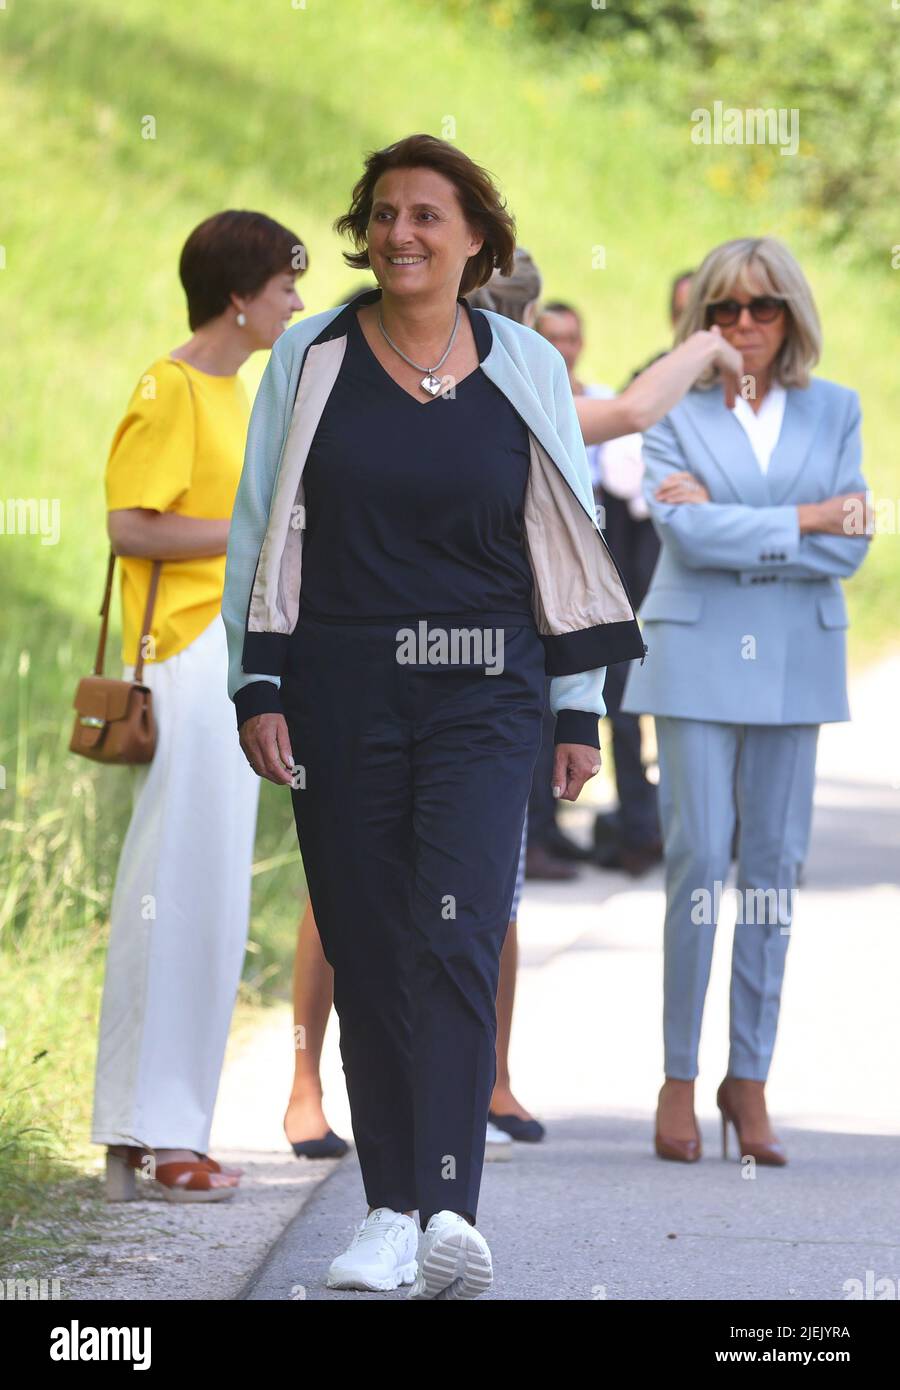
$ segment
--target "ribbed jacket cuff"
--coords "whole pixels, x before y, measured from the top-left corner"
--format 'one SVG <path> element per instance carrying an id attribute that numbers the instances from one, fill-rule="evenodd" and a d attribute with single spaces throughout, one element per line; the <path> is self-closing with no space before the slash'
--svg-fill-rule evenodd
<path id="1" fill-rule="evenodd" d="M 265 713 L 283 713 L 279 688 L 270 680 L 258 680 L 242 687 L 235 692 L 234 701 L 238 729 L 248 718 Z"/>
<path id="2" fill-rule="evenodd" d="M 562 709 L 557 713 L 555 727 L 554 744 L 569 743 L 581 744 L 600 749 L 599 732 L 599 716 L 594 712 L 572 709 Z"/>

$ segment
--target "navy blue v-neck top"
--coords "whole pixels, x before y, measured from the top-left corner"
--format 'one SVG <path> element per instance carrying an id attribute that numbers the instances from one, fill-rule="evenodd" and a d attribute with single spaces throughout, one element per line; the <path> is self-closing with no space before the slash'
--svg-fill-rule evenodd
<path id="1" fill-rule="evenodd" d="M 311 444 L 304 470 L 306 516 L 299 614 L 322 620 L 373 622 L 452 616 L 489 623 L 534 626 L 531 567 L 524 547 L 523 510 L 530 456 L 527 426 L 504 395 L 479 367 L 455 385 L 455 398 L 416 399 L 396 383 L 374 355 L 354 311 L 350 313 L 346 352 Z M 471 322 L 481 363 L 491 347 L 490 323 L 462 300 Z"/>

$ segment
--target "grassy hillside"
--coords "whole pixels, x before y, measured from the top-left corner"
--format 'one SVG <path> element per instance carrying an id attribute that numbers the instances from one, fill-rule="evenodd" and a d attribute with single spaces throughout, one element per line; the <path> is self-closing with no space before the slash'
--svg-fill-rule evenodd
<path id="1" fill-rule="evenodd" d="M 210 212 L 228 206 L 260 208 L 295 229 L 309 245 L 312 267 L 299 286 L 309 312 L 325 307 L 353 283 L 329 224 L 344 209 L 364 151 L 418 130 L 449 136 L 496 174 L 518 221 L 519 236 L 544 269 L 547 293 L 582 305 L 590 328 L 586 374 L 617 385 L 666 340 L 665 301 L 668 278 L 726 236 L 767 231 L 783 236 L 808 266 L 827 330 L 823 374 L 854 385 L 863 395 L 869 480 L 879 493 L 895 498 L 900 490 L 890 422 L 898 406 L 894 343 L 897 271 L 866 276 L 815 250 L 815 229 L 788 207 L 778 152 L 767 150 L 738 175 L 727 150 L 692 145 L 689 121 L 663 116 L 651 90 L 616 83 L 587 47 L 561 57 L 504 31 L 502 5 L 454 22 L 440 6 L 395 0 L 375 6 L 351 0 L 293 8 L 287 0 L 259 0 L 254 6 L 87 0 L 63 10 L 48 0 L 14 1 L 0 19 L 0 67 L 7 93 L 0 115 L 4 323 L 0 355 L 5 497 L 58 499 L 62 523 L 58 545 L 42 545 L 37 535 L 0 536 L 4 615 L 0 670 L 3 849 L 0 882 L 1 1020 L 6 1032 L 0 1055 L 0 1185 L 22 1209 L 49 1156 L 85 1156 L 91 1070 L 109 892 L 128 807 L 127 774 L 94 769 L 67 756 L 71 695 L 92 654 L 105 553 L 102 477 L 109 442 L 134 382 L 149 360 L 188 337 L 175 264 L 187 231 Z M 264 787 L 247 986 L 250 1000 L 286 987 L 302 885 L 286 797 Z M 897 537 L 884 536 L 850 589 L 855 659 L 868 659 L 892 630 L 898 597 Z M 254 361 L 245 370 L 251 393 L 264 364 Z M 605 247 L 605 269 L 594 268 L 596 246 Z M 152 116 L 156 138 L 141 138 Z"/>

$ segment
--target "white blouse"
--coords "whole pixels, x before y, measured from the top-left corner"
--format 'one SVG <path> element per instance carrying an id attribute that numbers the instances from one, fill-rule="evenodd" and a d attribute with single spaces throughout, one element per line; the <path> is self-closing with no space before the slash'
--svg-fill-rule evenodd
<path id="1" fill-rule="evenodd" d="M 745 398 L 738 396 L 733 413 L 745 431 L 762 472 L 767 473 L 771 457 L 780 436 L 786 400 L 786 389 L 776 382 L 768 390 L 757 413 Z"/>

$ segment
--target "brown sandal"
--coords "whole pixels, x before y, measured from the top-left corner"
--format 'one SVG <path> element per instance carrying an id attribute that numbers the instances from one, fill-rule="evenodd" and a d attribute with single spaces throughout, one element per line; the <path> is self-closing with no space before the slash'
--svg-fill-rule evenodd
<path id="1" fill-rule="evenodd" d="M 171 1161 L 145 1167 L 145 1160 L 153 1158 L 152 1151 L 130 1146 L 124 1149 L 108 1147 L 106 1158 L 106 1201 L 124 1201 L 137 1199 L 140 1195 L 136 1181 L 136 1170 L 145 1170 L 145 1181 L 156 1186 L 167 1200 L 174 1203 L 213 1202 L 232 1198 L 237 1190 L 236 1186 L 216 1186 L 211 1183 L 212 1174 L 222 1171 L 216 1161 L 204 1156 L 194 1161 Z"/>
<path id="2" fill-rule="evenodd" d="M 228 1176 L 242 1177 L 246 1171 L 242 1168 L 228 1165 L 223 1165 L 207 1154 L 198 1154 L 198 1158 L 209 1166 L 211 1171 Z"/>

